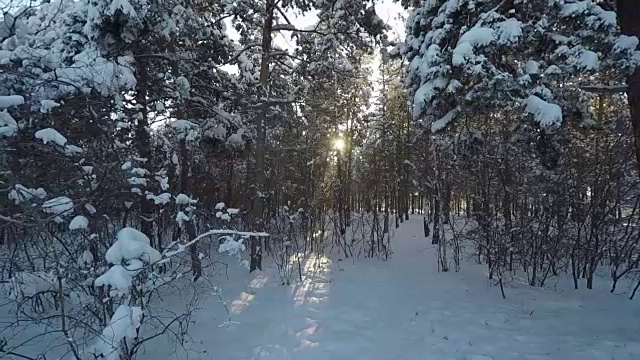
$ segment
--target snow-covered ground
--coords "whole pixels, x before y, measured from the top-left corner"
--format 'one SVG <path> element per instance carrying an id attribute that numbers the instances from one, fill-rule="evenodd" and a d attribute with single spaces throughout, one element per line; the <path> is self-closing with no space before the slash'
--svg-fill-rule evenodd
<path id="1" fill-rule="evenodd" d="M 264 271 L 248 274 L 246 268 L 230 265 L 227 278 L 223 277 L 219 296 L 204 293 L 200 298 L 200 305 L 189 330 L 192 340 L 182 345 L 171 346 L 162 338 L 145 346 L 141 358 L 147 360 L 157 359 L 284 360 L 288 359 L 315 360 L 472 359 L 581 359 L 640 359 L 640 306 L 625 295 L 609 294 L 604 280 L 597 290 L 573 290 L 559 285 L 554 289 L 533 288 L 523 283 L 511 283 L 506 290 L 507 300 L 502 299 L 499 288 L 490 285 L 483 266 L 463 262 L 461 272 L 437 273 L 434 247 L 421 235 L 422 219 L 416 216 L 398 229 L 392 243 L 394 253 L 388 261 L 366 259 L 334 261 L 324 258 L 310 260 L 305 264 L 302 284 L 282 286 L 275 267 L 267 266 Z M 220 299 L 226 299 L 226 310 Z"/>

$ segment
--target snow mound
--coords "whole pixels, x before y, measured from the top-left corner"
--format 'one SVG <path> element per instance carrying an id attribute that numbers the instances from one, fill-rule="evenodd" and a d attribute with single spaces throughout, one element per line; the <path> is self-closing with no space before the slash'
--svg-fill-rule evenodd
<path id="1" fill-rule="evenodd" d="M 49 200 L 43 203 L 42 208 L 44 212 L 53 214 L 58 215 L 65 215 L 69 213 L 73 210 L 74 206 L 73 202 L 70 198 L 63 196 L 57 197 Z"/>
<path id="2" fill-rule="evenodd" d="M 97 358 L 101 357 L 106 360 L 115 360 L 119 358 L 118 346 L 123 339 L 133 339 L 137 337 L 137 330 L 141 325 L 143 314 L 141 307 L 131 307 L 127 305 L 120 305 L 116 310 L 110 321 L 89 351 L 92 354 Z"/>
<path id="3" fill-rule="evenodd" d="M 3 95 L 5 96 L 0 96 L 0 109 L 4 109 L 13 106 L 24 104 L 24 97 L 23 97 L 19 95 Z"/>
<path id="4" fill-rule="evenodd" d="M 193 200 L 191 200 L 191 198 L 185 194 L 181 193 L 182 194 L 178 194 L 175 199 L 176 203 L 182 205 L 187 205 L 193 203 L 191 202 L 196 202 Z"/>
<path id="5" fill-rule="evenodd" d="M 473 55 L 473 48 L 475 47 L 488 45 L 495 40 L 495 34 L 493 29 L 485 27 L 476 26 L 465 33 L 460 37 L 456 47 L 453 51 L 452 61 L 454 65 L 463 65 L 466 61 L 465 59 Z"/>
<path id="6" fill-rule="evenodd" d="M 132 228 L 127 227 L 122 229 L 118 232 L 116 241 L 108 250 L 104 258 L 111 264 L 121 264 L 124 260 L 139 259 L 149 263 L 153 263 L 159 261 L 161 258 L 161 254 L 155 249 L 150 246 L 150 240 L 144 233 Z"/>
<path id="7" fill-rule="evenodd" d="M 150 193 L 146 195 L 146 199 L 154 201 L 155 206 L 156 205 L 164 205 L 170 202 L 171 200 L 171 194 L 167 193 L 163 193 L 158 195 L 155 195 Z"/>
<path id="8" fill-rule="evenodd" d="M 503 44 L 508 44 L 517 42 L 522 35 L 522 23 L 516 19 L 510 18 L 498 24 L 497 25 L 497 38 L 498 43 Z"/>
<path id="9" fill-rule="evenodd" d="M 177 222 L 181 225 L 184 223 L 182 222 L 186 222 L 190 221 L 190 218 L 183 212 L 181 211 L 180 210 L 176 216 L 176 222 Z"/>
<path id="10" fill-rule="evenodd" d="M 176 129 L 182 130 L 186 130 L 194 128 L 198 127 L 196 126 L 198 125 L 192 122 L 191 121 L 178 119 L 179 120 L 171 121 L 170 126 Z"/>
<path id="11" fill-rule="evenodd" d="M 534 95 L 530 95 L 525 101 L 527 112 L 533 115 L 535 120 L 544 126 L 551 126 L 560 125 L 562 122 L 562 111 L 560 106 L 545 101 Z"/>
<path id="12" fill-rule="evenodd" d="M 459 112 L 458 108 L 455 109 L 450 111 L 449 111 L 446 115 L 432 123 L 431 130 L 434 133 L 443 129 L 452 121 L 453 121 Z"/>
<path id="13" fill-rule="evenodd" d="M 635 51 L 639 44 L 639 39 L 634 36 L 621 35 L 615 40 L 614 44 L 613 51 L 618 53 L 622 52 Z"/>
<path id="14" fill-rule="evenodd" d="M 145 266 L 140 260 L 132 259 L 127 261 L 125 265 L 115 265 L 109 268 L 110 269 L 94 281 L 95 286 L 109 286 L 109 293 L 111 297 L 119 296 L 123 296 L 129 293 L 133 283 L 133 277 Z"/>
<path id="15" fill-rule="evenodd" d="M 28 188 L 20 184 L 16 184 L 14 188 L 9 192 L 8 196 L 9 200 L 13 200 L 15 204 L 19 204 L 23 201 L 29 200 L 35 197 L 42 199 L 46 197 L 47 195 L 46 191 L 42 188 L 32 189 L 33 188 Z"/>
<path id="16" fill-rule="evenodd" d="M 66 145 L 64 149 L 65 154 L 68 155 L 73 155 L 83 153 L 84 150 L 81 148 L 77 146 L 73 145 Z"/>
<path id="17" fill-rule="evenodd" d="M 69 230 L 83 229 L 87 229 L 89 222 L 87 218 L 83 216 L 80 215 L 75 217 L 74 218 L 70 223 L 69 226 Z"/>
<path id="18" fill-rule="evenodd" d="M 9 113 L 3 110 L 0 114 L 0 136 L 4 136 L 6 137 L 13 136 L 18 131 L 18 127 L 17 123 Z"/>
<path id="19" fill-rule="evenodd" d="M 95 214 L 97 211 L 95 207 L 91 204 L 86 203 L 85 206 L 84 206 L 87 211 L 89 211 L 90 214 Z"/>
<path id="20" fill-rule="evenodd" d="M 587 50 L 583 50 L 580 54 L 578 61 L 578 67 L 585 70 L 597 70 L 599 66 L 599 57 L 595 52 Z"/>
<path id="21" fill-rule="evenodd" d="M 52 142 L 60 146 L 64 146 L 68 140 L 63 136 L 56 130 L 51 128 L 47 128 L 38 131 L 34 134 L 36 138 L 42 140 L 44 144 Z"/>
<path id="22" fill-rule="evenodd" d="M 41 100 L 40 112 L 43 113 L 48 113 L 53 109 L 60 106 L 60 104 L 52 100 Z"/>
<path id="23" fill-rule="evenodd" d="M 535 74 L 539 74 L 540 72 L 540 67 L 538 62 L 533 60 L 528 60 L 526 63 L 525 68 L 525 72 L 530 75 Z"/>
<path id="24" fill-rule="evenodd" d="M 244 244 L 244 239 L 240 239 L 239 241 L 235 241 L 231 236 L 224 236 L 224 243 L 221 244 L 218 250 L 219 253 L 224 253 L 228 255 L 237 255 L 242 252 L 245 251 L 246 247 Z"/>

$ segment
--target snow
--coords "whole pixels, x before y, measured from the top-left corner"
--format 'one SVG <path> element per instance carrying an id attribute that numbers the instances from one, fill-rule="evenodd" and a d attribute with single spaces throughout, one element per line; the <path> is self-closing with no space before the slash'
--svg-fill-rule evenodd
<path id="1" fill-rule="evenodd" d="M 130 2 L 126 0 L 113 0 L 105 13 L 109 15 L 114 15 L 117 11 L 121 11 L 123 14 L 131 16 L 133 18 L 137 18 L 138 15 Z"/>
<path id="2" fill-rule="evenodd" d="M 69 230 L 83 229 L 87 229 L 89 224 L 89 222 L 87 218 L 83 216 L 80 215 L 75 217 L 74 218 L 70 223 L 69 226 Z"/>
<path id="3" fill-rule="evenodd" d="M 453 51 L 452 60 L 452 64 L 456 66 L 464 65 L 466 62 L 466 58 L 470 57 L 473 53 L 473 47 L 470 43 L 466 42 L 458 45 Z"/>
<path id="4" fill-rule="evenodd" d="M 147 186 L 148 180 L 149 179 L 138 177 L 132 177 L 127 179 L 130 184 L 133 185 L 138 185 Z"/>
<path id="5" fill-rule="evenodd" d="M 130 173 L 140 177 L 146 176 L 149 172 L 149 171 L 143 168 L 132 168 L 134 169 L 130 169 Z"/>
<path id="6" fill-rule="evenodd" d="M 165 176 L 161 177 L 159 176 L 155 179 L 158 180 L 160 184 L 162 190 L 165 191 L 169 189 L 168 179 L 169 178 Z"/>
<path id="7" fill-rule="evenodd" d="M 242 253 L 247 248 L 244 244 L 244 239 L 239 239 L 241 240 L 236 241 L 230 236 L 225 236 L 224 239 L 225 240 L 220 246 L 218 250 L 220 253 L 224 253 L 228 255 L 236 255 Z"/>
<path id="8" fill-rule="evenodd" d="M 130 291 L 133 284 L 133 279 L 144 267 L 144 263 L 150 264 L 155 263 L 161 260 L 162 256 L 157 250 L 151 247 L 149 238 L 141 232 L 135 229 L 126 227 L 122 229 L 118 232 L 116 241 L 106 252 L 105 259 L 108 263 L 113 264 L 107 271 L 96 279 L 94 283 L 95 286 L 108 286 L 110 297 L 125 296 Z"/>
<path id="9" fill-rule="evenodd" d="M 94 258 L 92 253 L 89 250 L 85 250 L 81 255 L 78 260 L 78 265 L 81 266 L 89 266 L 94 262 Z"/>
<path id="10" fill-rule="evenodd" d="M 19 105 L 24 104 L 24 97 L 23 97 L 19 95 L 4 95 L 0 96 L 0 109 L 4 109 L 10 107 Z"/>
<path id="11" fill-rule="evenodd" d="M 24 201 L 30 200 L 35 197 L 40 199 L 44 199 L 47 195 L 46 191 L 42 188 L 32 189 L 33 188 L 28 188 L 20 184 L 16 184 L 13 189 L 9 192 L 8 197 L 9 200 L 13 200 L 16 205 Z"/>
<path id="12" fill-rule="evenodd" d="M 56 130 L 51 128 L 47 128 L 39 130 L 35 133 L 35 138 L 42 140 L 44 144 L 51 142 L 56 144 L 60 146 L 64 146 L 68 140 L 63 136 Z"/>
<path id="13" fill-rule="evenodd" d="M 221 210 L 225 208 L 225 204 L 222 202 L 220 202 L 216 204 L 215 209 L 216 210 Z"/>
<path id="14" fill-rule="evenodd" d="M 114 265 L 111 267 L 103 274 L 96 279 L 94 283 L 95 286 L 109 286 L 109 293 L 111 297 L 122 296 L 128 294 L 131 289 L 133 282 L 133 277 L 143 268 L 143 264 L 140 260 L 134 259 L 126 261 L 125 265 Z"/>
<path id="15" fill-rule="evenodd" d="M 93 205 L 89 204 L 85 204 L 84 206 L 87 211 L 91 214 L 95 214 L 97 210 L 96 209 Z"/>
<path id="16" fill-rule="evenodd" d="M 70 156 L 73 155 L 83 153 L 84 150 L 81 148 L 77 146 L 73 145 L 69 145 L 67 144 L 64 148 L 64 150 L 65 154 Z"/>
<path id="17" fill-rule="evenodd" d="M 216 138 L 220 140 L 224 140 L 226 137 L 227 132 L 226 127 L 222 124 L 217 124 L 213 129 L 209 129 L 205 131 L 205 136 L 211 137 L 212 138 Z"/>
<path id="18" fill-rule="evenodd" d="M 57 215 L 64 215 L 68 214 L 73 211 L 74 205 L 73 201 L 69 198 L 64 196 L 60 196 L 62 197 L 57 197 L 44 202 L 42 205 L 42 208 L 44 212 Z"/>
<path id="19" fill-rule="evenodd" d="M 191 221 L 190 220 L 190 218 L 184 212 L 180 211 L 179 211 L 176 216 L 175 220 L 181 225 L 185 222 Z"/>
<path id="20" fill-rule="evenodd" d="M 510 18 L 506 20 L 497 24 L 497 42 L 500 44 L 509 44 L 517 42 L 522 35 L 522 23 L 516 19 Z"/>
<path id="21" fill-rule="evenodd" d="M 178 119 L 171 122 L 170 121 L 170 126 L 176 129 L 181 130 L 186 130 L 191 129 L 197 127 L 197 124 L 196 124 L 192 122 L 191 121 Z"/>
<path id="22" fill-rule="evenodd" d="M 133 307 L 126 305 L 119 305 L 112 317 L 109 323 L 97 338 L 95 343 L 88 352 L 92 354 L 97 358 L 101 358 L 105 360 L 115 360 L 119 359 L 119 353 L 117 350 L 122 340 L 127 339 L 131 340 L 137 337 L 137 330 L 141 325 L 143 314 L 141 307 Z"/>
<path id="23" fill-rule="evenodd" d="M 244 146 L 245 142 L 245 141 L 242 136 L 244 132 L 244 129 L 240 129 L 235 133 L 230 135 L 227 139 L 226 143 L 228 146 L 235 147 L 239 147 Z"/>
<path id="24" fill-rule="evenodd" d="M 639 318 L 638 303 L 610 293 L 604 288 L 573 290 L 561 281 L 546 288 L 531 287 L 517 279 L 505 287 L 506 299 L 502 299 L 499 288 L 487 279 L 486 265 L 477 265 L 471 260 L 463 262 L 460 272 L 438 273 L 436 261 L 437 248 L 422 236 L 422 217 L 414 216 L 400 226 L 391 242 L 393 253 L 388 261 L 361 257 L 340 261 L 322 256 L 312 256 L 301 261 L 302 279 L 289 286 L 283 286 L 274 263 L 263 264 L 263 271 L 251 273 L 237 266 L 222 269 L 216 294 L 202 299 L 189 327 L 190 340 L 185 349 L 173 347 L 161 338 L 148 344 L 141 360 L 164 359 L 186 360 L 218 358 L 228 360 L 324 360 L 328 359 L 395 360 L 501 360 L 524 359 L 549 360 L 594 360 L 605 359 L 628 360 L 640 358 L 640 333 L 636 331 Z M 175 307 L 182 309 L 184 303 L 175 298 Z"/>
<path id="25" fill-rule="evenodd" d="M 146 195 L 146 199 L 154 201 L 155 206 L 156 205 L 164 205 L 170 202 L 171 200 L 171 194 L 167 193 L 163 193 L 158 195 L 155 195 L 150 193 Z"/>
<path id="26" fill-rule="evenodd" d="M 431 131 L 434 132 L 434 133 L 443 129 L 452 121 L 453 121 L 459 112 L 459 108 L 456 108 L 450 111 L 441 118 L 432 123 L 431 127 Z"/>
<path id="27" fill-rule="evenodd" d="M 585 70 L 597 70 L 599 66 L 599 57 L 595 52 L 587 50 L 583 50 L 580 54 L 578 61 L 578 66 Z"/>
<path id="28" fill-rule="evenodd" d="M 636 50 L 639 44 L 639 39 L 634 36 L 629 36 L 622 34 L 615 40 L 613 50 L 615 52 L 622 53 Z"/>
<path id="29" fill-rule="evenodd" d="M 549 126 L 560 125 L 562 122 L 562 110 L 558 105 L 547 102 L 534 95 L 530 95 L 525 101 L 526 111 L 533 115 L 535 120 L 544 126 Z"/>
<path id="30" fill-rule="evenodd" d="M 535 74 L 539 74 L 539 63 L 533 60 L 528 60 L 525 65 L 525 72 L 530 75 Z"/>
<path id="31" fill-rule="evenodd" d="M 566 17 L 572 17 L 587 12 L 594 13 L 599 22 L 606 26 L 611 27 L 615 27 L 617 24 L 617 17 L 614 11 L 606 11 L 599 6 L 595 4 L 593 0 L 584 0 L 565 4 L 562 7 L 561 16 Z"/>
<path id="32" fill-rule="evenodd" d="M 150 240 L 145 234 L 135 229 L 126 227 L 122 229 L 118 232 L 116 241 L 107 251 L 105 258 L 109 264 L 121 264 L 123 260 L 140 259 L 148 263 L 153 263 L 159 261 L 161 257 L 160 253 L 150 246 Z"/>
<path id="33" fill-rule="evenodd" d="M 176 203 L 176 204 L 183 205 L 188 205 L 192 203 L 193 202 L 190 197 L 185 194 L 181 193 L 182 194 L 178 194 L 175 199 Z"/>
<path id="34" fill-rule="evenodd" d="M 52 100 L 41 100 L 40 103 L 41 103 L 40 110 L 41 113 L 49 113 L 52 109 L 60 106 L 60 104 Z"/>
<path id="35" fill-rule="evenodd" d="M 544 74 L 547 75 L 562 74 L 562 70 L 557 66 L 555 65 L 551 65 L 545 70 Z"/>
<path id="36" fill-rule="evenodd" d="M 0 137 L 7 137 L 15 135 L 18 130 L 18 124 L 9 113 L 5 111 L 0 111 Z"/>
<path id="37" fill-rule="evenodd" d="M 579 1 L 572 3 L 564 4 L 561 11 L 561 16 L 567 17 L 576 15 L 580 13 L 584 12 L 588 10 L 590 5 L 591 0 L 585 0 L 583 1 Z"/>
<path id="38" fill-rule="evenodd" d="M 176 79 L 176 90 L 179 94 L 180 96 L 184 98 L 188 98 L 189 97 L 190 89 L 190 83 L 185 77 L 181 76 L 177 78 Z"/>
<path id="39" fill-rule="evenodd" d="M 490 44 L 495 38 L 494 34 L 494 30 L 490 28 L 480 26 L 476 26 L 468 31 L 462 35 L 458 41 L 458 44 L 465 43 L 469 43 L 474 46 L 485 45 Z"/>
<path id="40" fill-rule="evenodd" d="M 235 215 L 239 213 L 240 211 L 240 209 L 234 208 L 228 208 L 227 211 L 228 214 L 231 215 Z"/>
<path id="41" fill-rule="evenodd" d="M 5 284 L 0 284 L 2 288 L 8 295 L 11 300 L 20 300 L 26 297 L 31 297 L 39 293 L 47 291 L 55 291 L 58 286 L 57 278 L 53 274 L 41 272 L 18 272 Z"/>
<path id="42" fill-rule="evenodd" d="M 432 101 L 436 94 L 436 91 L 443 88 L 447 86 L 448 82 L 445 78 L 438 78 L 431 81 L 426 82 L 425 84 L 421 85 L 414 95 L 414 105 L 413 114 L 414 118 L 418 118 L 422 113 L 427 106 Z"/>
<path id="43" fill-rule="evenodd" d="M 220 218 L 221 219 L 226 221 L 230 221 L 231 220 L 231 216 L 229 214 L 225 213 L 221 215 Z"/>

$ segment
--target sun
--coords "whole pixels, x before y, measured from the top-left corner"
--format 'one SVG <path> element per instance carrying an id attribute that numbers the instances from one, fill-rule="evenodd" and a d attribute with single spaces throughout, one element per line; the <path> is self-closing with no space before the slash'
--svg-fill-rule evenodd
<path id="1" fill-rule="evenodd" d="M 346 145 L 344 139 L 340 138 L 338 138 L 334 140 L 333 148 L 341 152 L 345 147 Z"/>

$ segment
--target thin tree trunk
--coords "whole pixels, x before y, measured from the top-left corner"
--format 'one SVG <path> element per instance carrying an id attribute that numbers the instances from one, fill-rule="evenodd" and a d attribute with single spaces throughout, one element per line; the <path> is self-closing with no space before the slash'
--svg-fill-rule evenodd
<path id="1" fill-rule="evenodd" d="M 640 170 L 640 66 L 628 77 L 627 81 L 628 87 L 627 91 L 630 111 L 630 117 L 633 133 L 635 145 L 635 153 L 637 164 Z M 618 23 L 623 34 L 630 36 L 634 36 L 640 39 L 640 2 L 637 0 L 616 0 Z"/>
<path id="2" fill-rule="evenodd" d="M 189 159 L 186 145 L 186 141 L 183 137 L 180 141 L 180 155 L 181 159 L 180 180 L 181 193 L 188 194 L 190 193 L 190 183 L 189 179 L 190 169 Z M 202 276 L 202 265 L 198 250 L 197 242 L 190 245 L 190 257 L 192 270 L 193 282 L 197 281 Z M 196 238 L 196 232 L 194 220 L 192 219 L 184 223 L 184 224 L 188 239 L 190 241 Z"/>
<path id="3" fill-rule="evenodd" d="M 254 223 L 255 230 L 259 231 L 264 230 L 264 225 L 263 216 L 264 210 L 263 197 L 265 193 L 266 174 L 265 173 L 265 157 L 266 131 L 265 124 L 266 114 L 269 108 L 268 104 L 269 90 L 269 74 L 270 52 L 272 37 L 272 30 L 275 6 L 275 0 L 266 0 L 266 11 L 262 34 L 261 51 L 260 82 L 261 91 L 264 98 L 264 102 L 261 106 L 255 121 L 256 130 L 255 155 L 255 179 L 253 193 L 253 209 Z M 261 268 L 262 252 L 262 247 L 258 244 L 261 240 L 253 236 L 250 241 L 250 272 Z"/>

